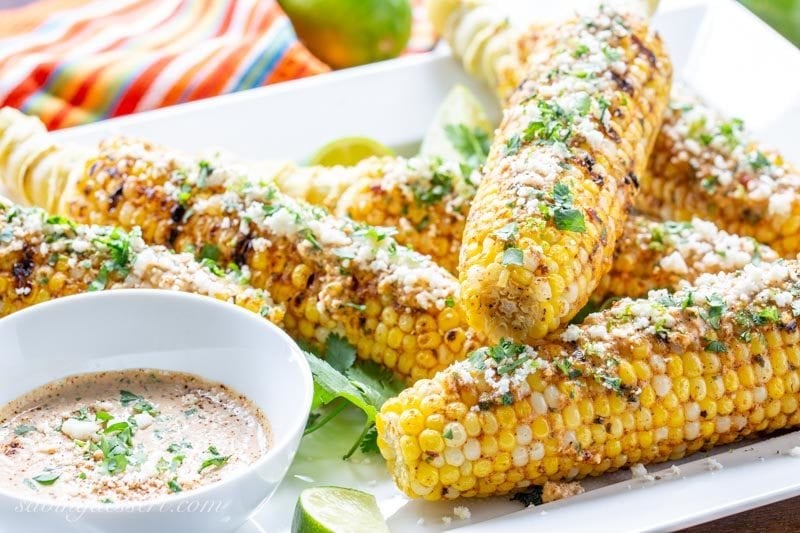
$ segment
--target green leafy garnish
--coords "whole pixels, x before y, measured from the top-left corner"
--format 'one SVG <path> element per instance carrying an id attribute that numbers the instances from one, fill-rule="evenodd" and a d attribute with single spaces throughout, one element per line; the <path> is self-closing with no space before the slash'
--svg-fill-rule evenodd
<path id="1" fill-rule="evenodd" d="M 507 141 L 504 150 L 506 155 L 516 155 L 521 147 L 521 139 L 519 135 L 513 134 Z"/>
<path id="2" fill-rule="evenodd" d="M 178 482 L 176 477 L 172 479 L 167 484 L 171 492 L 176 493 L 181 492 L 182 488 Z"/>
<path id="3" fill-rule="evenodd" d="M 761 151 L 757 151 L 755 155 L 751 157 L 749 161 L 752 168 L 757 171 L 765 169 L 771 166 L 771 162 L 769 160 Z"/>
<path id="4" fill-rule="evenodd" d="M 714 329 L 719 329 L 721 318 L 726 308 L 724 300 L 717 294 L 712 294 L 707 299 L 709 308 L 704 318 L 709 325 Z"/>
<path id="5" fill-rule="evenodd" d="M 325 359 L 333 368 L 342 373 L 346 372 L 354 364 L 356 357 L 356 348 L 344 338 L 335 333 L 330 333 L 326 339 L 325 346 Z"/>
<path id="6" fill-rule="evenodd" d="M 378 410 L 387 399 L 398 394 L 403 387 L 389 372 L 375 363 L 369 362 L 355 363 L 355 357 L 339 355 L 335 356 L 339 369 L 335 368 L 329 362 L 307 351 L 306 355 L 314 380 L 314 395 L 312 405 L 312 415 L 305 431 L 307 435 L 323 427 L 349 406 L 354 406 L 366 414 L 365 424 L 359 437 L 344 458 L 349 458 L 359 447 L 363 451 L 373 451 L 374 447 L 369 442 Z M 342 352 L 355 354 L 355 349 L 338 346 L 346 342 L 339 339 L 332 345 Z M 326 352 L 330 351 L 331 344 L 326 341 Z M 326 359 L 330 358 L 330 353 L 325 353 Z"/>
<path id="7" fill-rule="evenodd" d="M 527 142 L 535 140 L 541 143 L 565 143 L 569 138 L 572 132 L 572 119 L 571 115 L 558 105 L 541 99 L 538 103 L 538 107 L 540 114 L 540 119 L 530 122 L 523 133 L 523 140 Z"/>
<path id="8" fill-rule="evenodd" d="M 489 152 L 490 144 L 489 133 L 479 127 L 472 129 L 463 124 L 447 124 L 444 129 L 446 137 L 462 158 L 465 166 L 463 169 L 466 178 L 473 170 L 478 168 L 485 162 Z"/>
<path id="9" fill-rule="evenodd" d="M 49 486 L 53 484 L 61 475 L 57 473 L 52 471 L 47 471 L 32 478 L 35 481 L 41 485 Z"/>
<path id="10" fill-rule="evenodd" d="M 727 353 L 728 350 L 726 344 L 718 340 L 713 340 L 708 343 L 705 349 L 709 352 L 720 353 Z"/>
<path id="11" fill-rule="evenodd" d="M 198 256 L 198 259 L 209 259 L 215 262 L 219 261 L 221 253 L 219 247 L 213 244 L 206 243 L 202 247 Z"/>
<path id="12" fill-rule="evenodd" d="M 511 222 L 493 233 L 502 241 L 508 242 L 512 241 L 516 239 L 518 235 L 518 227 L 516 222 Z"/>
<path id="13" fill-rule="evenodd" d="M 220 454 L 215 446 L 211 445 L 207 450 L 211 457 L 203 461 L 198 471 L 199 474 L 205 469 L 213 466 L 219 468 L 225 465 L 230 459 L 231 455 L 225 456 Z"/>
<path id="14" fill-rule="evenodd" d="M 514 247 L 510 247 L 505 249 L 503 254 L 502 261 L 502 265 L 507 266 L 524 266 L 524 255 L 522 250 L 518 248 Z"/>
<path id="15" fill-rule="evenodd" d="M 589 53 L 590 50 L 588 46 L 584 44 L 579 44 L 576 48 L 572 54 L 574 58 L 579 58 Z"/>
<path id="16" fill-rule="evenodd" d="M 562 182 L 559 182 L 554 185 L 551 195 L 553 202 L 553 218 L 556 228 L 565 231 L 571 231 L 583 234 L 586 230 L 584 215 L 577 209 L 573 208 L 573 195 L 568 185 Z"/>
<path id="17" fill-rule="evenodd" d="M 15 435 L 20 436 L 21 436 L 33 431 L 36 431 L 36 427 L 29 425 L 22 424 L 17 426 L 14 430 Z"/>
<path id="18" fill-rule="evenodd" d="M 434 172 L 427 187 L 416 184 L 411 187 L 416 201 L 418 205 L 432 205 L 439 202 L 453 191 L 453 178 L 448 174 L 441 172 Z"/>

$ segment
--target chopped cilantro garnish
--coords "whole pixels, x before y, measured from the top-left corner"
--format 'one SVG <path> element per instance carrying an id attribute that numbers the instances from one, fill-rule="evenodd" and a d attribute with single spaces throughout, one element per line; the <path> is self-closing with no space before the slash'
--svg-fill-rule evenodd
<path id="1" fill-rule="evenodd" d="M 436 204 L 453 191 L 453 178 L 448 174 L 441 172 L 434 172 L 428 185 L 424 186 L 416 185 L 412 186 L 412 190 L 416 201 L 418 205 L 429 205 Z"/>
<path id="2" fill-rule="evenodd" d="M 453 297 L 447 297 L 445 300 L 445 306 L 449 308 L 453 308 L 455 305 L 455 301 Z"/>
<path id="3" fill-rule="evenodd" d="M 226 464 L 232 455 L 224 456 L 220 454 L 215 446 L 211 445 L 207 450 L 211 457 L 203 461 L 197 473 L 200 473 L 205 469 L 213 466 L 213 467 L 220 468 Z"/>
<path id="4" fill-rule="evenodd" d="M 502 260 L 502 265 L 507 266 L 524 266 L 524 255 L 522 250 L 518 248 L 514 247 L 510 247 L 504 250 Z"/>
<path id="5" fill-rule="evenodd" d="M 576 110 L 580 115 L 584 116 L 588 114 L 590 110 L 591 106 L 591 100 L 588 94 L 583 93 L 580 98 L 577 102 L 576 106 Z"/>
<path id="6" fill-rule="evenodd" d="M 523 140 L 527 142 L 534 140 L 545 143 L 565 143 L 569 138 L 572 132 L 572 116 L 557 104 L 541 100 L 537 103 L 540 114 L 540 120 L 531 121 L 523 132 Z"/>
<path id="7" fill-rule="evenodd" d="M 579 58 L 589 53 L 590 50 L 588 46 L 584 44 L 580 44 L 575 50 L 572 54 L 574 58 Z"/>
<path id="8" fill-rule="evenodd" d="M 14 430 L 15 435 L 20 436 L 22 436 L 30 432 L 35 431 L 36 431 L 36 427 L 29 425 L 22 424 L 17 426 Z"/>
<path id="9" fill-rule="evenodd" d="M 772 306 L 761 310 L 757 312 L 757 316 L 762 319 L 764 323 L 768 322 L 777 323 L 780 319 L 780 313 L 776 307 Z"/>
<path id="10" fill-rule="evenodd" d="M 621 57 L 621 53 L 617 49 L 611 48 L 605 44 L 602 48 L 602 52 L 603 54 L 609 62 L 613 62 L 619 60 Z"/>
<path id="11" fill-rule="evenodd" d="M 559 182 L 554 185 L 551 195 L 553 202 L 553 207 L 552 212 L 555 225 L 560 230 L 582 233 L 586 232 L 585 220 L 583 215 L 579 210 L 574 208 L 572 204 L 573 199 L 573 195 L 568 185 L 562 182 Z"/>
<path id="12" fill-rule="evenodd" d="M 208 258 L 204 258 L 199 261 L 201 265 L 209 270 L 213 274 L 218 277 L 224 277 L 225 273 L 223 269 L 214 261 Z"/>
<path id="13" fill-rule="evenodd" d="M 176 477 L 175 477 L 168 482 L 168 486 L 171 492 L 176 493 L 181 492 L 182 488 L 178 482 Z"/>
<path id="14" fill-rule="evenodd" d="M 582 376 L 582 372 L 578 369 L 574 367 L 572 363 L 569 359 L 564 358 L 555 361 L 556 367 L 565 375 L 572 380 L 576 379 Z"/>
<path id="15" fill-rule="evenodd" d="M 398 231 L 393 227 L 386 227 L 364 226 L 353 232 L 353 236 L 362 236 L 378 242 L 382 241 L 387 238 L 395 235 Z"/>
<path id="16" fill-rule="evenodd" d="M 712 294 L 707 299 L 709 308 L 704 318 L 711 327 L 715 329 L 719 329 L 722 316 L 726 308 L 724 300 L 718 294 Z"/>
<path id="17" fill-rule="evenodd" d="M 92 292 L 104 290 L 107 284 L 108 280 L 108 269 L 104 264 L 100 269 L 95 279 L 89 284 L 88 289 L 89 292 Z"/>
<path id="18" fill-rule="evenodd" d="M 213 169 L 209 162 L 202 160 L 198 162 L 199 171 L 198 169 L 198 178 L 197 182 L 199 187 L 205 187 L 207 179 L 210 177 L 213 172 Z"/>
<path id="19" fill-rule="evenodd" d="M 521 147 L 521 139 L 519 135 L 513 134 L 507 141 L 504 150 L 506 155 L 516 155 Z"/>
<path id="20" fill-rule="evenodd" d="M 516 222 L 511 222 L 493 233 L 501 240 L 506 242 L 515 240 L 518 235 L 518 227 Z"/>
<path id="21" fill-rule="evenodd" d="M 32 478 L 35 481 L 41 485 L 46 485 L 44 486 L 52 485 L 61 475 L 57 473 L 52 471 L 47 471 Z"/>
<path id="22" fill-rule="evenodd" d="M 713 340 L 708 343 L 705 349 L 710 352 L 719 353 L 727 353 L 727 346 L 722 342 L 718 340 Z"/>
<path id="23" fill-rule="evenodd" d="M 219 247 L 213 244 L 207 243 L 202 246 L 202 247 L 198 256 L 198 259 L 209 259 L 215 262 L 219 261 L 221 253 Z"/>
<path id="24" fill-rule="evenodd" d="M 599 108 L 600 106 L 601 112 L 599 118 L 600 122 L 603 122 L 605 115 L 611 104 L 608 100 L 601 96 L 597 99 Z"/>
<path id="25" fill-rule="evenodd" d="M 447 124 L 444 129 L 447 138 L 451 144 L 461 156 L 463 163 L 467 166 L 463 169 L 466 178 L 475 169 L 481 166 L 485 161 L 488 155 L 490 146 L 489 134 L 481 128 L 477 127 L 472 130 L 463 124 Z"/>
<path id="26" fill-rule="evenodd" d="M 769 160 L 761 151 L 757 151 L 755 155 L 751 157 L 749 161 L 752 168 L 757 171 L 768 168 L 772 164 Z"/>
<path id="27" fill-rule="evenodd" d="M 622 385 L 621 378 L 612 376 L 602 373 L 596 373 L 594 377 L 596 381 L 605 387 L 618 393 L 622 393 Z"/>
<path id="28" fill-rule="evenodd" d="M 120 403 L 125 407 L 135 402 L 140 401 L 144 399 L 143 397 L 126 390 L 120 390 Z"/>
<path id="29" fill-rule="evenodd" d="M 513 403 L 513 395 L 509 392 L 505 392 L 507 393 L 502 394 L 501 399 L 502 405 L 507 406 L 512 405 Z"/>

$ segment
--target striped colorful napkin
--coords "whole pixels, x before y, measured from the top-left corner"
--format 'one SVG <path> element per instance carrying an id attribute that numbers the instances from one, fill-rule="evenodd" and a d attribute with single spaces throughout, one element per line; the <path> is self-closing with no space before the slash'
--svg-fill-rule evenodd
<path id="1" fill-rule="evenodd" d="M 0 106 L 8 105 L 40 117 L 51 130 L 327 72 L 329 68 L 310 53 L 296 38 L 289 21 L 274 0 L 39 0 L 18 8 L 0 10 Z M 412 53 L 428 50 L 434 45 L 434 37 L 423 13 L 422 0 L 416 0 L 414 32 L 407 51 Z"/>

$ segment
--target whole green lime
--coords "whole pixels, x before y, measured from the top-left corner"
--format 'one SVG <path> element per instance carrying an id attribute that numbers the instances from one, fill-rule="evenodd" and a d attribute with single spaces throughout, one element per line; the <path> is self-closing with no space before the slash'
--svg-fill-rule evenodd
<path id="1" fill-rule="evenodd" d="M 396 57 L 403 51 L 411 35 L 412 16 L 410 0 L 277 0 L 288 15 L 301 42 L 317 57 L 336 69 L 364 64 Z"/>

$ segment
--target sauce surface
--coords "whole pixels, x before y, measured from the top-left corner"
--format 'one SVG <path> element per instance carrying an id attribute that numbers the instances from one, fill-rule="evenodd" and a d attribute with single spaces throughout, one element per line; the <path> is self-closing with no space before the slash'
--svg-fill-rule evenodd
<path id="1" fill-rule="evenodd" d="M 262 411 L 247 398 L 225 386 L 187 373 L 146 369 L 80 374 L 46 384 L 0 407 L 0 486 L 15 492 L 64 501 L 80 501 L 88 503 L 113 503 L 139 501 L 191 490 L 223 479 L 255 462 L 268 451 L 272 441 L 268 421 Z"/>

